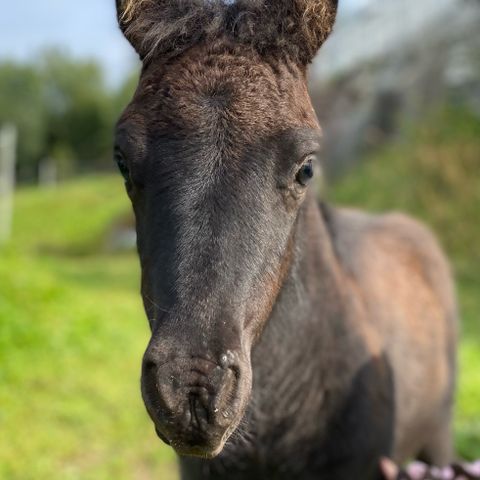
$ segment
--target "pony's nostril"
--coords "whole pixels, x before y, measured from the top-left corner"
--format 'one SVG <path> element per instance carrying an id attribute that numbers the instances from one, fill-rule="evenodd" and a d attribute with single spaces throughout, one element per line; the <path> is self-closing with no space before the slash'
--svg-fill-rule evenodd
<path id="1" fill-rule="evenodd" d="M 157 367 L 157 363 L 153 360 L 149 359 L 145 359 L 143 363 L 143 368 L 144 374 L 152 374 L 156 372 Z"/>

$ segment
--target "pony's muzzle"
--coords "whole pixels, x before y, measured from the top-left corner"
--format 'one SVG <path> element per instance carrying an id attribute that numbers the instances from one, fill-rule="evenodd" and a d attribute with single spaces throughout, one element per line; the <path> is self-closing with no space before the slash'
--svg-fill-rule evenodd
<path id="1" fill-rule="evenodd" d="M 220 356 L 217 362 L 191 356 L 174 358 L 161 364 L 148 349 L 144 358 L 142 373 L 142 393 L 148 411 L 154 423 L 159 437 L 174 448 L 179 455 L 214 457 L 222 450 L 226 441 L 238 424 L 242 403 L 242 376 L 240 364 L 235 361 L 236 356 L 230 352 Z"/>

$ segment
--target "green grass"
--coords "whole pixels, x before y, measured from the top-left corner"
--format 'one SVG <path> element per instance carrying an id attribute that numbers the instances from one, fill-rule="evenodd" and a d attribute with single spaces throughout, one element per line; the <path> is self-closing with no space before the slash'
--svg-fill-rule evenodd
<path id="1" fill-rule="evenodd" d="M 0 251 L 0 480 L 145 479 L 173 480 L 177 478 L 174 457 L 156 438 L 141 401 L 139 386 L 140 359 L 148 339 L 148 327 L 140 304 L 138 263 L 134 253 L 114 254 L 103 252 L 105 234 L 112 222 L 126 214 L 130 207 L 118 177 L 98 176 L 67 183 L 54 190 L 23 189 L 17 194 L 13 242 Z M 330 195 L 338 201 L 377 210 L 403 209 L 428 222 L 441 238 L 456 267 L 464 328 L 460 355 L 461 371 L 456 427 L 457 447 L 462 456 L 480 457 L 480 250 L 477 243 L 480 238 L 480 179 L 479 175 L 480 127 L 477 121 L 463 112 L 442 112 L 427 122 L 434 127 L 412 130 L 409 142 L 378 153 L 333 188 Z"/>
<path id="2" fill-rule="evenodd" d="M 460 351 L 460 374 L 456 421 L 456 437 L 458 454 L 467 458 L 480 458 L 480 220 L 480 120 L 467 111 L 460 109 L 447 109 L 434 112 L 419 125 L 412 126 L 405 142 L 399 145 L 391 146 L 367 159 L 362 165 L 335 185 L 330 195 L 337 203 L 353 205 L 374 211 L 397 210 L 406 211 L 427 223 L 436 232 L 452 261 L 457 281 L 462 321 L 462 341 Z"/>
<path id="3" fill-rule="evenodd" d="M 17 194 L 14 240 L 0 255 L 0 478 L 9 480 L 74 479 L 174 479 L 176 470 L 173 455 L 158 441 L 142 405 L 139 390 L 139 369 L 141 356 L 148 340 L 148 330 L 138 295 L 139 271 L 135 254 L 92 254 L 102 243 L 106 227 L 113 219 L 130 209 L 119 179 L 97 177 L 69 183 L 55 190 L 26 189 Z"/>

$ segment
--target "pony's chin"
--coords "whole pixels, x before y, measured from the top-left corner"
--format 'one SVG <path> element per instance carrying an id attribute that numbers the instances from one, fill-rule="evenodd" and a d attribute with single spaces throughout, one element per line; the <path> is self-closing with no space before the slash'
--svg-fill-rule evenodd
<path id="1" fill-rule="evenodd" d="M 215 449 L 208 448 L 204 448 L 199 446 L 191 447 L 183 447 L 185 446 L 179 447 L 180 446 L 174 447 L 175 452 L 180 456 L 185 457 L 189 457 L 205 459 L 210 460 L 215 458 L 220 455 L 224 447 L 224 443 Z"/>
<path id="2" fill-rule="evenodd" d="M 196 436 L 193 438 L 171 439 L 167 438 L 157 427 L 156 430 L 157 436 L 167 445 L 173 448 L 177 455 L 184 457 L 190 457 L 206 459 L 212 459 L 221 454 L 230 435 L 226 433 L 219 439 L 209 439 L 205 437 L 200 438 Z"/>

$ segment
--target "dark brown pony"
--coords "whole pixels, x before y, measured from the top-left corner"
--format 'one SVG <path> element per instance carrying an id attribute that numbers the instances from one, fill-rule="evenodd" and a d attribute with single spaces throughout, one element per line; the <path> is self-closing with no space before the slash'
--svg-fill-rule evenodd
<path id="1" fill-rule="evenodd" d="M 161 438 L 178 452 L 183 479 L 259 479 L 371 480 L 380 478 L 379 459 L 384 456 L 400 462 L 415 456 L 440 465 L 451 460 L 451 414 L 455 381 L 456 309 L 449 268 L 433 236 L 422 226 L 400 214 L 374 216 L 319 204 L 309 186 L 318 166 L 322 135 L 306 89 L 307 67 L 333 27 L 337 6 L 336 0 L 118 0 L 119 25 L 144 62 L 137 93 L 117 124 L 116 157 L 136 214 L 143 297 L 152 332 L 143 362 L 142 385 L 143 400 Z"/>

